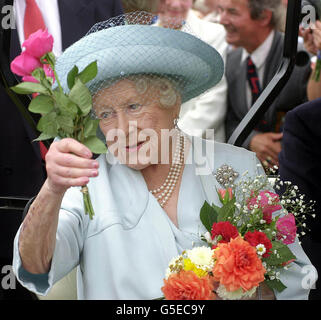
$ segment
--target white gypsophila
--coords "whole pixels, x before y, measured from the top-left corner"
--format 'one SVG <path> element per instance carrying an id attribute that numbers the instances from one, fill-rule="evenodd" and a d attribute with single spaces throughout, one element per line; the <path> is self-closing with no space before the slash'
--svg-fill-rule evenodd
<path id="1" fill-rule="evenodd" d="M 205 270 L 206 271 L 211 271 L 214 265 L 214 261 L 213 256 L 214 250 L 208 247 L 202 246 L 204 247 L 198 247 L 191 250 L 187 250 L 186 252 L 187 256 L 191 261 L 194 264 L 201 269 Z"/>
<path id="2" fill-rule="evenodd" d="M 237 290 L 232 292 L 228 291 L 227 290 L 224 285 L 220 284 L 216 292 L 221 299 L 226 300 L 239 300 L 243 298 L 250 298 L 255 294 L 257 287 L 253 287 L 251 290 L 244 292 L 245 291 L 241 288 Z"/>

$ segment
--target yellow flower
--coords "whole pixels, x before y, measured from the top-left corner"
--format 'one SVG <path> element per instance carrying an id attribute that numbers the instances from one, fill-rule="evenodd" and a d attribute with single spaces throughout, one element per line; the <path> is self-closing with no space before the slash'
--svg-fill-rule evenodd
<path id="1" fill-rule="evenodd" d="M 200 279 L 208 274 L 208 272 L 200 268 L 197 268 L 195 264 L 193 264 L 191 260 L 189 258 L 185 258 L 184 261 L 184 270 L 187 271 L 193 271 Z"/>

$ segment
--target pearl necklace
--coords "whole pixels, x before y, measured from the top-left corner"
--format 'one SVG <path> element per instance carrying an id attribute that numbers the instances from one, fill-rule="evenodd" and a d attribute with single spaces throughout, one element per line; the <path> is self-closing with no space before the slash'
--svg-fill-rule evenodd
<path id="1" fill-rule="evenodd" d="M 184 161 L 184 151 L 185 145 L 184 147 L 185 142 L 184 135 L 179 132 L 177 136 L 176 147 L 173 159 L 173 162 L 170 168 L 169 173 L 164 183 L 158 188 L 149 191 L 154 195 L 158 201 L 162 209 L 166 203 L 170 198 L 174 189 L 175 189 L 178 179 L 181 173 L 182 168 Z"/>

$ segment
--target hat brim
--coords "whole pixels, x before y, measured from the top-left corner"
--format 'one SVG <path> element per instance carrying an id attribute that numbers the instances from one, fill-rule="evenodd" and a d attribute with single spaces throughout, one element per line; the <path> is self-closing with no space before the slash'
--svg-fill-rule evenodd
<path id="1" fill-rule="evenodd" d="M 64 88 L 67 89 L 67 73 L 76 65 L 80 71 L 93 61 L 97 61 L 98 71 L 97 77 L 88 84 L 89 89 L 94 92 L 99 88 L 99 84 L 110 79 L 119 78 L 137 74 L 153 74 L 167 77 L 184 79 L 184 87 L 182 91 L 182 102 L 185 102 L 203 93 L 217 84 L 222 78 L 224 71 L 224 65 L 222 57 L 214 48 L 196 37 L 181 31 L 153 26 L 141 25 L 125 25 L 102 30 L 84 37 L 66 50 L 57 61 L 56 70 Z"/>

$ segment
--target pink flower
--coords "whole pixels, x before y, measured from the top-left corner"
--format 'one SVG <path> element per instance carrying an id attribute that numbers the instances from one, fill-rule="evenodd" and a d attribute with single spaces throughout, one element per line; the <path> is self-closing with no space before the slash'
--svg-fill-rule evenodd
<path id="1" fill-rule="evenodd" d="M 26 52 L 24 51 L 11 62 L 11 68 L 12 72 L 20 76 L 30 76 L 32 72 L 36 69 L 40 67 L 42 67 L 42 65 L 38 59 L 30 55 Z"/>
<path id="2" fill-rule="evenodd" d="M 25 42 L 21 45 L 27 50 L 25 50 L 28 54 L 33 56 L 39 59 L 45 55 L 47 53 L 52 51 L 53 47 L 53 43 L 54 41 L 52 35 L 48 33 L 48 30 L 43 31 L 40 29 L 34 33 L 30 35 L 28 39 L 24 41 Z"/>
<path id="3" fill-rule="evenodd" d="M 222 198 L 223 200 L 225 197 L 227 191 L 229 195 L 229 199 L 232 199 L 233 197 L 233 193 L 232 188 L 227 188 L 229 189 L 219 189 L 218 192 L 219 194 Z"/>
<path id="4" fill-rule="evenodd" d="M 24 76 L 22 79 L 23 82 L 29 82 L 38 83 L 40 82 L 33 77 L 34 76 L 29 75 L 28 76 Z"/>
<path id="5" fill-rule="evenodd" d="M 274 212 L 282 209 L 282 206 L 279 204 L 280 202 L 279 196 L 276 194 L 266 190 L 267 191 L 263 191 L 259 192 L 260 200 L 256 197 L 250 199 L 248 203 L 248 207 L 251 211 L 254 207 L 254 205 L 258 205 L 258 207 L 262 209 L 263 213 L 263 219 L 267 222 L 265 223 L 270 224 L 272 221 L 272 213 Z M 271 204 L 269 204 L 269 201 L 271 201 Z M 266 195 L 268 193 L 269 197 Z"/>
<path id="6" fill-rule="evenodd" d="M 276 225 L 278 232 L 277 238 L 287 245 L 294 243 L 296 235 L 297 229 L 294 215 L 293 214 L 290 214 L 278 219 L 276 223 Z"/>

